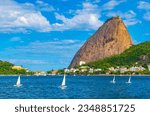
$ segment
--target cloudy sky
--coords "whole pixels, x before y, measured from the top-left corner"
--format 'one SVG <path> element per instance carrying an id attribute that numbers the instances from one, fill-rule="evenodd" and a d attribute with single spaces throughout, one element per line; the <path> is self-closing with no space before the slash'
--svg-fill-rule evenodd
<path id="1" fill-rule="evenodd" d="M 67 67 L 76 52 L 91 35 L 109 18 L 117 15 L 121 17 L 125 23 L 130 33 L 135 44 L 150 40 L 150 0 L 86 0 L 0 0 L 0 57 L 1 60 L 8 61 L 17 65 L 21 65 L 35 71 L 39 71 L 42 70 L 46 71 L 52 69 L 59 69 Z"/>

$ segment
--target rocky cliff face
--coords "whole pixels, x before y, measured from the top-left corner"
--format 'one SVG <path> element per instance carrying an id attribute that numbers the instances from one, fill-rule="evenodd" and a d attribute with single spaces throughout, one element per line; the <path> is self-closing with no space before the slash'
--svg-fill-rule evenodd
<path id="1" fill-rule="evenodd" d="M 107 20 L 97 31 L 93 36 L 91 36 L 79 50 L 75 55 L 69 67 L 70 68 L 78 65 L 82 62 L 84 62 L 86 63 L 101 59 L 114 55 L 119 54 L 123 52 L 127 49 L 132 45 L 132 41 L 129 32 L 128 32 L 126 27 L 122 20 L 118 17 L 114 17 L 112 18 Z"/>

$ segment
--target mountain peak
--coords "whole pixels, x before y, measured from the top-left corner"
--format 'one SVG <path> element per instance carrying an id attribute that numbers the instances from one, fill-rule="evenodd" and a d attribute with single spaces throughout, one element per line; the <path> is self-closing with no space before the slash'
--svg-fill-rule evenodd
<path id="1" fill-rule="evenodd" d="M 122 20 L 119 16 L 115 16 L 109 19 L 108 18 L 106 22 L 108 22 L 110 20 Z"/>
<path id="2" fill-rule="evenodd" d="M 132 40 L 128 31 L 122 19 L 117 16 L 116 16 L 109 19 L 92 35 L 84 44 L 79 50 L 74 57 L 69 67 L 70 68 L 75 66 L 80 65 L 81 62 L 87 63 L 101 59 L 103 59 L 110 56 L 122 53 L 123 52 L 127 49 L 132 45 Z"/>

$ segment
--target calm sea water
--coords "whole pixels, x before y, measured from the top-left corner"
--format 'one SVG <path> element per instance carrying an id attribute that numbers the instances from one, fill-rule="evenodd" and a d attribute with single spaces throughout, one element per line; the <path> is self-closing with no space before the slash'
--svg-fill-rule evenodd
<path id="1" fill-rule="evenodd" d="M 59 88 L 63 78 L 63 76 L 28 76 L 30 77 L 21 76 L 21 83 L 24 85 L 19 88 L 13 86 L 15 84 L 18 77 L 12 76 L 13 77 L 8 76 L 10 77 L 0 77 L 0 98 L 3 99 L 12 99 L 10 98 L 17 99 L 136 99 L 142 99 L 142 98 L 146 99 L 150 98 L 150 76 L 133 76 L 131 80 L 132 82 L 131 84 L 127 84 L 126 81 L 128 80 L 128 76 L 116 76 L 116 82 L 117 83 L 113 84 L 109 82 L 114 78 L 110 76 L 67 76 L 66 78 L 66 82 L 67 88 L 63 90 Z"/>

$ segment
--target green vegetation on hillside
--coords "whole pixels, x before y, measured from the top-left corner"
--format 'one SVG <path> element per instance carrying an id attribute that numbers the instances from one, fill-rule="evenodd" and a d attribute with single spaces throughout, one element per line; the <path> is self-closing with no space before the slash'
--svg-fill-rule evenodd
<path id="1" fill-rule="evenodd" d="M 108 68 L 113 67 L 119 67 L 117 66 L 121 67 L 123 66 L 128 68 L 134 66 L 141 66 L 147 69 L 149 68 L 147 66 L 150 62 L 150 42 L 146 42 L 136 45 L 131 46 L 131 47 L 121 54 L 120 55 L 116 55 L 106 58 L 105 59 L 92 62 L 91 62 L 87 64 L 84 65 L 87 66 L 97 69 L 95 68 L 101 68 L 104 73 L 108 71 Z M 147 71 L 144 72 L 148 73 Z"/>
<path id="2" fill-rule="evenodd" d="M 117 66 L 134 66 L 136 62 L 137 63 L 140 65 L 142 64 L 143 65 L 146 63 L 150 63 L 150 59 L 149 61 L 150 55 L 150 42 L 145 42 L 143 43 L 138 45 L 134 45 L 121 54 L 119 55 L 117 55 L 103 59 L 104 60 L 100 60 L 86 64 L 87 65 L 91 67 L 100 68 L 106 68 L 114 66 L 114 67 Z"/>
<path id="3" fill-rule="evenodd" d="M 3 75 L 9 75 L 22 74 L 31 74 L 33 73 L 29 71 L 27 72 L 28 71 L 24 69 L 16 70 L 18 69 L 13 69 L 11 68 L 15 65 L 13 64 L 5 61 L 1 61 L 0 59 L 0 74 Z"/>

